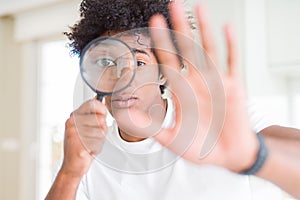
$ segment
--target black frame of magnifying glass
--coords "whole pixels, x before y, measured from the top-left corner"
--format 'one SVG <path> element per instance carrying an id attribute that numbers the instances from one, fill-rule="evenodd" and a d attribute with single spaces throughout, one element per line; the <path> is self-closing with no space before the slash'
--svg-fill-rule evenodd
<path id="1" fill-rule="evenodd" d="M 84 81 L 97 95 L 97 99 L 100 101 L 102 101 L 103 97 L 112 95 L 113 93 L 117 93 L 124 90 L 125 89 L 131 84 L 136 74 L 137 66 L 137 62 L 135 54 L 133 50 L 128 44 L 121 40 L 115 37 L 107 36 L 102 36 L 100 37 L 95 39 L 89 42 L 84 48 L 81 54 L 79 64 L 80 68 L 80 72 L 81 76 Z M 83 74 L 83 70 L 82 66 L 83 58 L 85 54 L 91 46 L 95 44 L 100 41 L 107 40 L 107 39 L 114 40 L 120 42 L 130 49 L 130 51 L 133 56 L 134 62 L 134 66 L 133 75 L 131 79 L 128 84 L 124 87 L 118 90 L 111 92 L 103 92 L 99 91 L 92 87 L 84 77 Z"/>

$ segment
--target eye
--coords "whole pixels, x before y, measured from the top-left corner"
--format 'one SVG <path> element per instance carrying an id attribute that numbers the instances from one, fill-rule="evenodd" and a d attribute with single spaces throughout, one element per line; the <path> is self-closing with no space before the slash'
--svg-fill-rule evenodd
<path id="1" fill-rule="evenodd" d="M 110 59 L 106 58 L 102 58 L 100 59 L 99 59 L 95 62 L 97 63 L 99 67 L 108 67 L 115 66 L 116 65 L 114 61 Z"/>
<path id="2" fill-rule="evenodd" d="M 137 61 L 137 66 L 142 66 L 146 65 L 146 63 L 142 61 Z"/>

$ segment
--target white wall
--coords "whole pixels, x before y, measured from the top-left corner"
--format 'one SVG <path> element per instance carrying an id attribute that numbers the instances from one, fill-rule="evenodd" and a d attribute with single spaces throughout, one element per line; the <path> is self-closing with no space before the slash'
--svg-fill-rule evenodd
<path id="1" fill-rule="evenodd" d="M 249 97 L 251 100 L 256 102 L 259 109 L 265 113 L 270 115 L 271 120 L 282 125 L 292 125 L 300 128 L 300 124 L 295 124 L 294 113 L 300 110 L 296 111 L 294 107 L 292 109 L 289 102 L 292 101 L 299 104 L 300 102 L 295 99 L 296 95 L 295 90 L 290 87 L 290 82 L 300 77 L 300 30 L 299 26 L 300 22 L 300 2 L 296 0 L 287 1 L 281 0 L 228 0 L 224 1 L 214 0 L 191 0 L 190 6 L 199 3 L 205 3 L 208 8 L 211 24 L 217 44 L 222 65 L 226 65 L 226 48 L 222 30 L 223 24 L 230 22 L 235 28 L 237 33 L 240 58 L 240 62 Z"/>
<path id="2" fill-rule="evenodd" d="M 69 1 L 67 0 L 21 0 L 23 1 L 17 0 L 0 0 L 0 16 L 4 16 L 13 15 L 13 14 L 22 12 L 35 9 L 38 9 L 42 7 L 49 6 L 49 5 L 59 3 L 65 1 Z"/>
<path id="3" fill-rule="evenodd" d="M 36 10 L 31 10 L 15 14 L 15 23 L 14 36 L 17 41 L 27 41 L 47 38 L 55 36 L 63 37 L 62 33 L 68 30 L 68 26 L 73 24 L 74 22 L 78 20 L 79 16 L 78 10 L 79 8 L 79 0 L 73 0 L 55 4 L 40 8 Z"/>
<path id="4" fill-rule="evenodd" d="M 17 191 L 20 189 L 18 180 L 20 175 L 18 169 L 20 165 L 20 144 L 19 140 L 20 134 L 20 109 L 21 105 L 20 98 L 20 90 L 21 92 L 20 81 L 21 75 L 19 71 L 20 62 L 18 59 L 20 55 L 19 45 L 15 43 L 12 37 L 13 23 L 13 19 L 8 17 L 0 19 L 0 89 L 1 93 L 0 104 L 0 161 L 0 189 L 1 199 L 17 199 L 18 195 Z"/>

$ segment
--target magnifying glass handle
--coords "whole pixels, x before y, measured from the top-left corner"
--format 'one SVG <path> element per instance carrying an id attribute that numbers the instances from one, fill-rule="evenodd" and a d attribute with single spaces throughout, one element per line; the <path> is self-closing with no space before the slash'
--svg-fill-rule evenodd
<path id="1" fill-rule="evenodd" d="M 103 99 L 103 96 L 98 94 L 97 95 L 97 101 L 98 99 L 101 103 Z"/>

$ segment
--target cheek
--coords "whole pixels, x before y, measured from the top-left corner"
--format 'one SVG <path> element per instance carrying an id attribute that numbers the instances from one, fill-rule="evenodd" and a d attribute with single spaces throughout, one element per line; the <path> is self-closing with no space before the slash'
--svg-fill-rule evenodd
<path id="1" fill-rule="evenodd" d="M 142 67 L 137 69 L 135 78 L 139 80 L 140 81 L 147 83 L 158 83 L 159 81 L 159 68 L 157 64 L 148 64 Z"/>
<path id="2" fill-rule="evenodd" d="M 141 98 L 142 102 L 143 103 L 150 104 L 154 102 L 156 102 L 157 98 L 161 98 L 161 94 L 160 90 L 159 85 L 155 83 L 156 84 L 146 84 L 141 87 L 137 90 L 137 95 Z"/>

